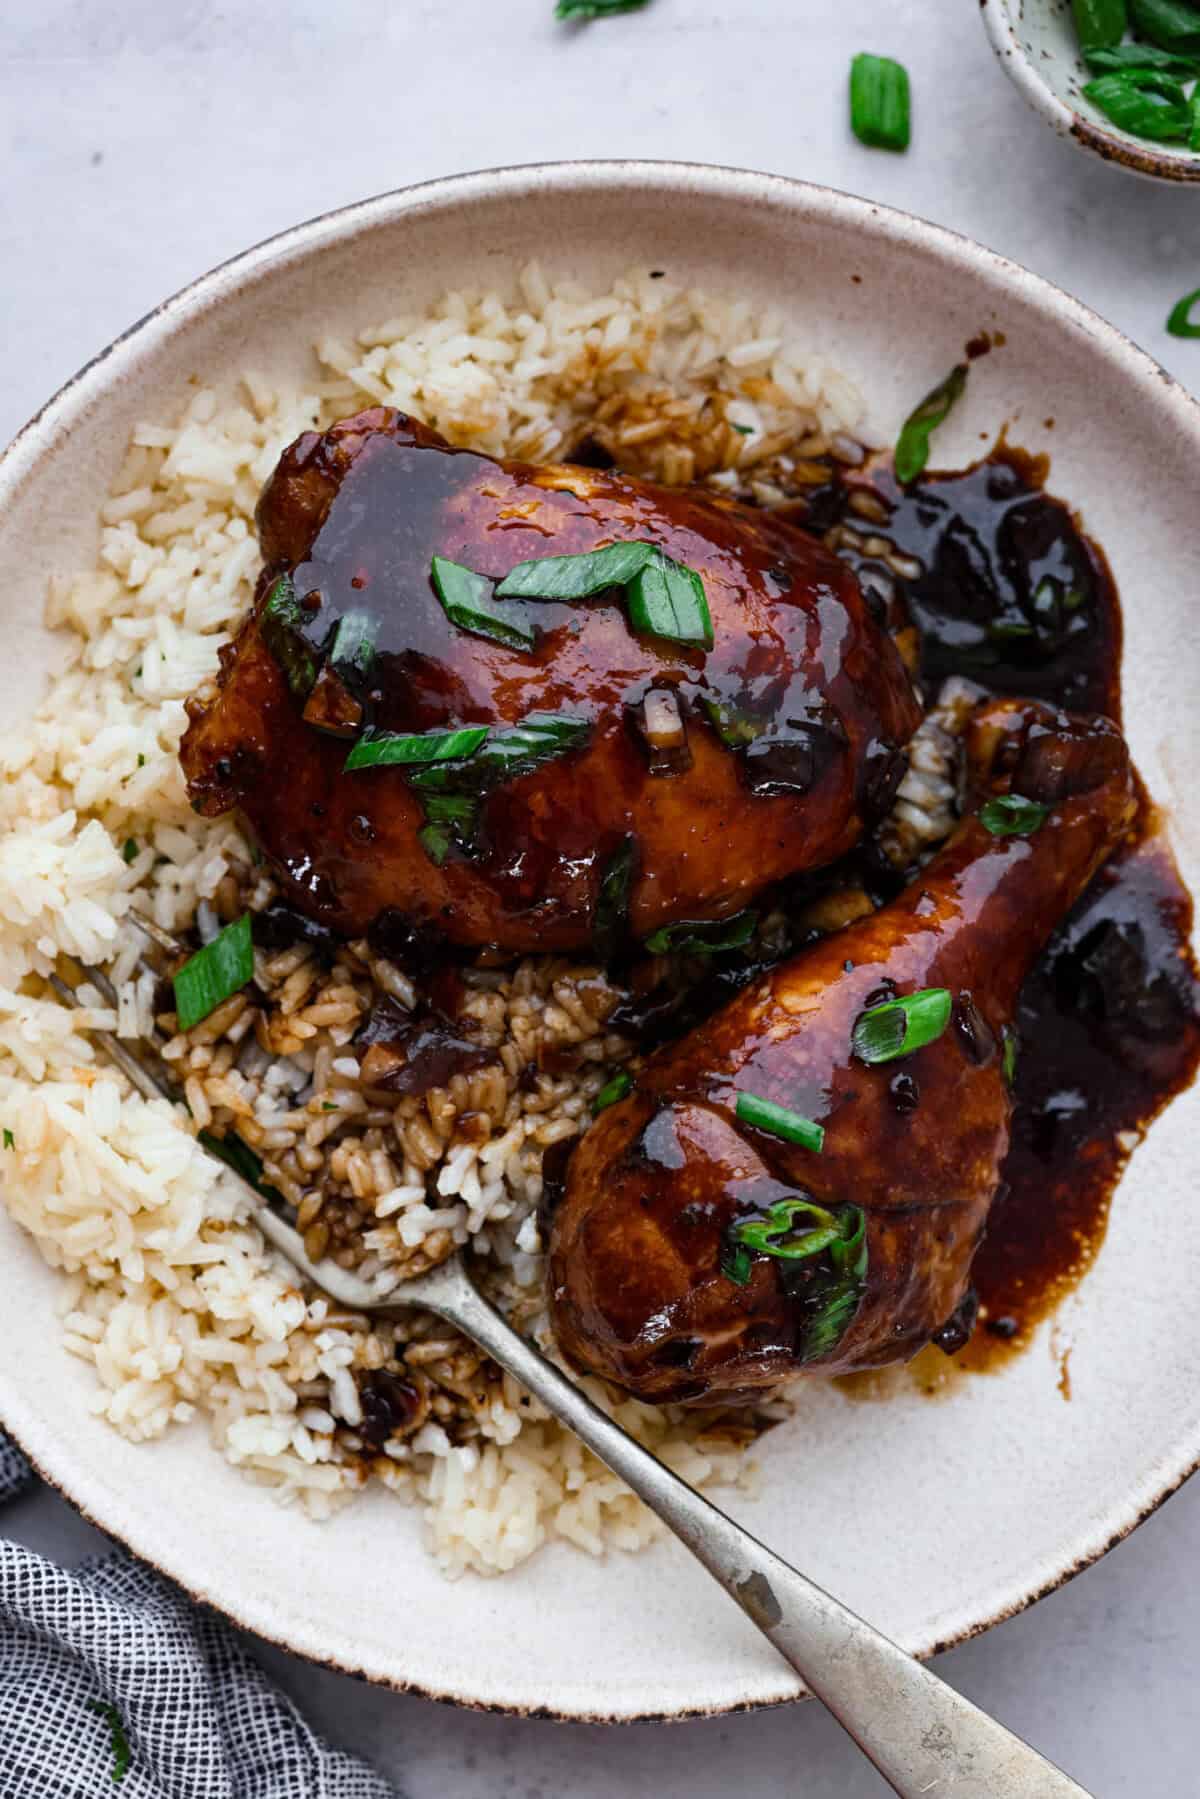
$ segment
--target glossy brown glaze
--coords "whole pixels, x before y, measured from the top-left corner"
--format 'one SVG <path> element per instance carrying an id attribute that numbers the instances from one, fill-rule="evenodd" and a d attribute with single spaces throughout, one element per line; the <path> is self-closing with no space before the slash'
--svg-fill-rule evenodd
<path id="1" fill-rule="evenodd" d="M 1027 1340 L 1031 1327 L 1087 1270 L 1104 1236 L 1109 1199 L 1133 1146 L 1169 1099 L 1194 1079 L 1200 1055 L 1200 987 L 1188 945 L 1193 909 L 1151 809 L 1145 806 L 1134 831 L 1098 875 L 1039 959 L 1022 990 L 1017 1016 L 1018 1051 L 1012 1138 L 988 1232 L 972 1270 L 982 1320 L 965 1355 L 972 1366 L 984 1366 Z"/>
<path id="2" fill-rule="evenodd" d="M 971 1275 L 979 1300 L 979 1323 L 960 1361 L 976 1370 L 1001 1365 L 1090 1266 L 1105 1236 L 1110 1199 L 1131 1147 L 1172 1097 L 1191 1083 L 1200 1064 L 1200 989 L 1191 944 L 1193 909 L 1155 811 L 1142 790 L 1136 824 L 1038 960 L 1021 994 L 1014 1133 L 988 1227 Z M 999 692 L 1043 694 L 1120 720 L 1122 626 L 1118 594 L 1104 552 L 1065 502 L 1045 489 L 1048 462 L 1001 442 L 984 461 L 962 471 L 930 473 L 906 489 L 899 488 L 885 458 L 845 474 L 817 496 L 815 527 L 857 522 L 850 497 L 861 488 L 883 504 L 888 519 L 878 527 L 919 570 L 901 577 L 851 544 L 839 548 L 867 586 L 895 589 L 898 606 L 920 626 L 920 668 L 928 695 L 946 674 L 963 673 Z M 1083 602 L 1048 619 L 1033 603 L 1045 576 Z"/>
<path id="3" fill-rule="evenodd" d="M 910 888 L 891 904 L 785 963 L 643 1069 L 634 1094 L 602 1115 L 576 1150 L 552 1234 L 551 1301 L 557 1339 L 571 1359 L 654 1401 L 726 1398 L 772 1385 L 809 1367 L 840 1372 L 906 1358 L 930 1338 L 962 1303 L 1008 1144 L 1011 1101 L 1002 1066 L 1004 1033 L 1013 1021 L 1022 984 L 1045 941 L 1128 828 L 1138 803 L 1127 751 L 1114 726 L 1014 700 L 994 700 L 981 707 L 970 727 L 968 755 L 979 795 L 1014 791 L 1052 808 L 1033 836 L 993 836 L 972 812 Z M 814 1259 L 792 1268 L 772 1257 L 754 1256 L 747 1285 L 735 1284 L 723 1267 L 731 1225 L 799 1193 L 831 1209 L 858 1205 L 867 1216 L 865 1291 L 848 1327 L 818 1356 L 805 1351 Z M 850 1052 L 854 1021 L 881 998 L 946 987 L 955 997 L 954 1019 L 943 1035 L 898 1063 L 867 1067 Z M 820 1155 L 749 1127 L 734 1116 L 739 1092 L 771 1100 L 825 1127 Z"/>
<path id="4" fill-rule="evenodd" d="M 690 491 L 663 491 L 604 470 L 521 466 L 449 449 L 434 433 L 378 408 L 293 444 L 265 489 L 257 516 L 265 566 L 255 610 L 224 658 L 218 694 L 192 704 L 181 755 L 194 805 L 210 817 L 239 806 L 294 906 L 342 933 L 362 932 L 385 910 L 435 928 L 457 945 L 552 950 L 584 948 L 591 940 L 603 874 L 627 845 L 635 857 L 627 925 L 640 938 L 671 920 L 725 917 L 780 877 L 836 860 L 888 802 L 919 708 L 900 659 L 844 564 L 785 521 Z M 343 773 L 348 743 L 308 724 L 261 632 L 264 600 L 278 575 L 289 572 L 305 614 L 304 635 L 319 654 L 346 612 L 367 610 L 376 620 L 378 657 L 361 711 L 377 729 L 412 733 L 470 724 L 514 724 L 534 713 L 569 715 L 591 726 L 588 744 L 492 791 L 485 801 L 480 849 L 435 865 L 417 840 L 425 819 L 419 797 L 396 767 Z M 533 650 L 513 649 L 461 631 L 448 621 L 429 582 L 434 553 L 496 578 L 528 558 L 589 551 L 616 541 L 650 541 L 703 576 L 714 626 L 712 652 L 634 634 L 614 591 L 575 605 L 516 603 L 512 611 L 539 634 Z M 673 773 L 652 767 L 633 720 L 648 691 L 672 689 L 687 723 L 687 764 Z M 699 707 L 706 698 L 753 717 L 764 730 L 749 752 L 727 749 Z M 807 754 L 806 770 L 770 792 L 754 769 L 778 772 L 799 745 Z M 325 686 L 310 702 L 336 723 L 339 697 Z"/>

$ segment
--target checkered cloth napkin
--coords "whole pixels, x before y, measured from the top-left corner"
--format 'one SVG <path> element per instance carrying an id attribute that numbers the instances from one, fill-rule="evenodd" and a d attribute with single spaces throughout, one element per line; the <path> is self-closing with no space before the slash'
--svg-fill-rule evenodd
<path id="1" fill-rule="evenodd" d="M 354 1758 L 323 1744 L 257 1664 L 243 1642 L 223 1620 L 123 1551 L 90 1559 L 69 1572 L 16 1544 L 0 1540 L 0 1799 L 93 1799 L 112 1791 L 122 1799 L 398 1799 L 394 1789 Z M 0 1502 L 14 1497 L 32 1477 L 15 1446 L 0 1435 Z"/>

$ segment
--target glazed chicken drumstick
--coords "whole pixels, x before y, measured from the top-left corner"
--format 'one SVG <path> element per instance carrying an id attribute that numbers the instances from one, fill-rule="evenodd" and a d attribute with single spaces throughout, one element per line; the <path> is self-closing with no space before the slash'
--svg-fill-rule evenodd
<path id="1" fill-rule="evenodd" d="M 338 932 L 358 935 L 386 911 L 462 945 L 549 951 L 589 947 L 614 912 L 638 938 L 674 921 L 727 918 L 773 880 L 836 860 L 889 805 L 921 710 L 894 644 L 841 561 L 783 520 L 697 492 L 658 489 L 612 472 L 506 463 L 459 450 L 391 409 L 377 408 L 295 442 L 266 486 L 257 512 L 264 567 L 253 612 L 224 656 L 217 690 L 193 701 L 181 755 L 194 806 L 210 817 L 238 806 L 292 905 Z M 654 545 L 711 615 L 711 633 L 641 622 L 615 582 L 579 598 L 499 599 L 495 585 L 523 562 L 585 556 L 611 545 Z M 453 733 L 470 727 L 488 742 L 439 769 L 383 762 L 345 769 L 360 736 Z M 451 565 L 442 599 L 432 580 L 435 557 Z"/>
<path id="2" fill-rule="evenodd" d="M 961 1306 L 1009 1138 L 1011 1026 L 1020 985 L 1043 944 L 1128 827 L 1136 804 L 1125 742 L 1107 720 L 1072 717 L 1032 703 L 1003 699 L 978 708 L 967 734 L 976 805 L 944 848 L 897 901 L 784 963 L 681 1041 L 649 1059 L 629 1096 L 600 1115 L 574 1152 L 552 1235 L 551 1302 L 557 1339 L 572 1360 L 652 1402 L 721 1400 L 751 1393 L 811 1368 L 834 1373 L 906 1359 L 931 1338 Z"/>

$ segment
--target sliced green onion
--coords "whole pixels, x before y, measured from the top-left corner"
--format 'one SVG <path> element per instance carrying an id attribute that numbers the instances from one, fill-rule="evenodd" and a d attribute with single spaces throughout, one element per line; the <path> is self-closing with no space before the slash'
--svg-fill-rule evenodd
<path id="1" fill-rule="evenodd" d="M 1136 32 L 1164 48 L 1184 55 L 1200 55 L 1200 18 L 1192 7 L 1179 0 L 1128 0 L 1131 22 Z"/>
<path id="2" fill-rule="evenodd" d="M 567 601 L 583 600 L 617 586 L 626 590 L 630 621 L 635 629 L 673 641 L 712 647 L 713 635 L 711 618 L 701 578 L 696 572 L 670 559 L 653 543 L 637 542 L 611 545 L 585 554 L 539 558 L 519 564 L 496 587 L 496 597 Z"/>
<path id="3" fill-rule="evenodd" d="M 363 611 L 351 611 L 339 620 L 328 662 L 337 676 L 351 688 L 360 686 L 368 680 L 375 663 L 378 621 L 373 615 Z"/>
<path id="4" fill-rule="evenodd" d="M 517 565 L 495 589 L 497 598 L 526 598 L 546 600 L 572 601 L 584 599 L 613 587 L 625 587 L 640 573 L 658 547 L 645 542 L 616 543 L 585 554 L 552 556 L 530 560 Z"/>
<path id="5" fill-rule="evenodd" d="M 1200 337 L 1200 320 L 1192 319 L 1192 312 L 1200 298 L 1200 287 L 1181 298 L 1173 308 L 1167 321 L 1166 329 L 1171 335 L 1182 338 L 1193 338 Z"/>
<path id="6" fill-rule="evenodd" d="M 557 0 L 555 19 L 570 21 L 588 21 L 642 9 L 648 4 L 650 0 Z"/>
<path id="7" fill-rule="evenodd" d="M 755 1252 L 788 1261 L 803 1260 L 820 1253 L 842 1237 L 841 1223 L 834 1213 L 808 1199 L 795 1198 L 776 1202 L 762 1215 L 738 1222 L 730 1233 L 732 1239 Z M 796 1230 L 800 1221 L 809 1226 L 804 1230 Z"/>
<path id="8" fill-rule="evenodd" d="M 644 947 L 649 954 L 660 955 L 675 953 L 706 955 L 741 948 L 752 938 L 758 922 L 758 911 L 749 908 L 723 921 L 707 922 L 682 922 L 660 928 L 645 940 Z"/>
<path id="9" fill-rule="evenodd" d="M 907 1056 L 939 1038 L 947 1027 L 951 1016 L 952 998 L 950 991 L 942 988 L 923 990 L 876 1006 L 858 1016 L 852 1032 L 852 1052 L 863 1062 L 874 1065 Z"/>
<path id="10" fill-rule="evenodd" d="M 451 622 L 463 630 L 515 649 L 532 650 L 536 643 L 536 632 L 517 620 L 503 616 L 491 603 L 493 582 L 460 564 L 435 555 L 432 560 L 431 577 L 438 599 Z"/>
<path id="11" fill-rule="evenodd" d="M 729 748 L 739 748 L 755 741 L 766 728 L 766 724 L 709 695 L 700 694 L 698 703 L 724 745 Z"/>
<path id="12" fill-rule="evenodd" d="M 630 620 L 635 630 L 672 641 L 698 644 L 710 650 L 714 642 L 712 622 L 702 579 L 697 572 L 657 551 L 627 587 L 627 601 Z"/>
<path id="13" fill-rule="evenodd" d="M 910 84 L 906 69 L 894 59 L 863 53 L 852 58 L 850 80 L 850 114 L 852 130 L 858 139 L 867 146 L 902 152 L 908 148 L 910 140 Z"/>
<path id="14" fill-rule="evenodd" d="M 751 1252 L 745 1245 L 738 1243 L 730 1243 L 725 1246 L 720 1257 L 721 1272 L 736 1285 L 743 1286 L 748 1284 L 752 1275 L 753 1259 Z"/>
<path id="15" fill-rule="evenodd" d="M 1183 89 L 1173 77 L 1150 70 L 1126 70 L 1122 72 L 1103 75 L 1084 85 L 1081 92 L 1097 109 L 1122 130 L 1153 141 L 1172 142 L 1187 140 L 1191 126 L 1191 112 Z"/>
<path id="16" fill-rule="evenodd" d="M 131 837 L 126 839 L 121 851 L 123 859 L 127 865 L 132 863 L 137 857 L 139 850 L 136 840 Z"/>
<path id="17" fill-rule="evenodd" d="M 609 859 L 601 879 L 594 915 L 592 936 L 595 953 L 605 962 L 611 961 L 622 947 L 627 933 L 630 899 L 637 863 L 637 838 L 629 833 Z"/>
<path id="18" fill-rule="evenodd" d="M 1071 0 L 1078 40 L 1085 54 L 1090 50 L 1115 46 L 1120 44 L 1128 25 L 1126 0 Z"/>
<path id="19" fill-rule="evenodd" d="M 989 799 L 979 810 L 979 820 L 989 833 L 998 836 L 1030 836 L 1039 830 L 1050 813 L 1051 807 L 1015 794 L 1006 794 Z"/>
<path id="20" fill-rule="evenodd" d="M 411 784 L 424 792 L 431 789 L 478 792 L 499 782 L 514 780 L 546 762 L 584 747 L 592 733 L 589 721 L 562 715 L 532 714 L 518 724 L 484 731 L 485 743 L 465 761 L 444 764 L 439 757 L 437 765 L 419 770 L 410 777 Z"/>
<path id="21" fill-rule="evenodd" d="M 1200 83 L 1193 88 L 1188 104 L 1190 109 L 1190 125 L 1188 139 L 1188 147 L 1192 150 L 1200 150 Z"/>
<path id="22" fill-rule="evenodd" d="M 173 983 L 179 1031 L 187 1032 L 252 979 L 254 971 L 251 916 L 247 912 L 235 922 L 225 927 L 214 940 L 197 952 L 174 976 Z"/>
<path id="23" fill-rule="evenodd" d="M 475 836 L 479 820 L 479 801 L 476 796 L 431 792 L 421 795 L 427 824 L 418 832 L 418 840 L 428 856 L 439 868 L 443 865 L 453 846 L 469 854 L 475 847 Z"/>
<path id="24" fill-rule="evenodd" d="M 1154 70 L 1187 78 L 1200 74 L 1200 59 L 1181 55 L 1153 44 L 1141 43 L 1127 43 L 1106 47 L 1083 50 L 1084 61 L 1097 73 L 1118 72 L 1129 69 Z"/>
<path id="25" fill-rule="evenodd" d="M 393 765 L 411 766 L 468 758 L 475 754 L 488 736 L 488 727 L 480 726 L 446 731 L 407 735 L 367 730 L 355 743 L 344 765 L 347 772 L 371 767 Z"/>
<path id="26" fill-rule="evenodd" d="M 453 832 L 450 826 L 445 824 L 428 824 L 420 829 L 417 834 L 417 839 L 429 859 L 436 867 L 441 867 L 447 859 L 454 842 Z"/>
<path id="27" fill-rule="evenodd" d="M 840 1342 L 858 1310 L 865 1287 L 868 1268 L 868 1247 L 866 1239 L 866 1215 L 858 1206 L 846 1206 L 842 1211 L 843 1233 L 829 1248 L 830 1274 L 817 1280 L 806 1296 L 811 1309 L 797 1351 L 801 1362 L 817 1361 L 830 1354 Z"/>
<path id="28" fill-rule="evenodd" d="M 823 1150 L 825 1134 L 823 1127 L 811 1120 L 774 1102 L 750 1093 L 743 1092 L 738 1094 L 736 1106 L 736 1117 L 738 1121 L 817 1153 Z"/>
<path id="29" fill-rule="evenodd" d="M 263 1161 L 236 1133 L 231 1132 L 222 1138 L 207 1130 L 200 1130 L 197 1139 L 211 1154 L 224 1163 L 261 1194 L 271 1200 L 282 1201 L 283 1197 L 275 1188 L 262 1179 Z"/>
<path id="30" fill-rule="evenodd" d="M 634 1089 L 634 1080 L 627 1070 L 621 1070 L 612 1077 L 598 1092 L 592 1101 L 591 1110 L 594 1117 L 626 1097 Z"/>
<path id="31" fill-rule="evenodd" d="M 261 613 L 260 628 L 264 642 L 283 672 L 293 695 L 304 700 L 313 686 L 318 672 L 317 660 L 303 633 L 305 615 L 296 597 L 293 583 L 290 575 L 281 575 L 271 588 Z"/>
<path id="32" fill-rule="evenodd" d="M 115 1706 L 110 1703 L 97 1700 L 87 1700 L 88 1708 L 107 1722 L 109 1729 L 114 1763 L 111 1776 L 113 1784 L 120 1784 L 127 1772 L 131 1763 L 132 1751 L 121 1717 Z"/>
<path id="33" fill-rule="evenodd" d="M 5 1127 L 3 1130 L 3 1149 L 10 1150 L 15 1147 L 15 1138 L 11 1129 Z"/>
<path id="34" fill-rule="evenodd" d="M 897 480 L 902 484 L 909 484 L 925 469 L 929 455 L 931 434 L 946 418 L 965 390 L 968 373 L 967 363 L 955 366 L 945 380 L 931 390 L 907 418 L 897 441 L 894 454 L 894 467 Z"/>
<path id="35" fill-rule="evenodd" d="M 1005 1027 L 1003 1031 L 1002 1070 L 1004 1079 L 1009 1088 L 1013 1087 L 1015 1081 L 1018 1047 L 1017 1033 L 1010 1027 Z"/>

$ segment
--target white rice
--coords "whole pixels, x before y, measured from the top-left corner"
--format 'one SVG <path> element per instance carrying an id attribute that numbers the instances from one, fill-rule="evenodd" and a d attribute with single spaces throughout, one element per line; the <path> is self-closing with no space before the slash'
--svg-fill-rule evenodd
<path id="1" fill-rule="evenodd" d="M 70 662 L 34 718 L 0 741 L 0 1112 L 5 1203 L 63 1277 L 59 1307 L 65 1346 L 95 1369 L 94 1409 L 132 1440 L 150 1439 L 202 1412 L 227 1458 L 319 1516 L 354 1496 L 367 1474 L 340 1439 L 362 1419 L 354 1371 L 381 1365 L 368 1323 L 336 1317 L 325 1300 L 304 1295 L 246 1218 L 239 1188 L 194 1140 L 185 1115 L 133 1093 L 90 1044 L 89 1027 L 135 1037 L 151 1028 L 155 977 L 138 969 L 144 941 L 127 916 L 136 905 L 169 930 L 184 930 L 246 852 L 233 821 L 202 822 L 190 810 L 177 760 L 186 697 L 217 669 L 217 651 L 249 604 L 258 563 L 252 508 L 282 448 L 301 431 L 380 400 L 415 413 L 459 443 L 539 461 L 555 458 L 597 420 L 628 460 L 667 480 L 705 479 L 768 501 L 822 441 L 862 429 L 856 390 L 789 337 L 783 321 L 634 271 L 600 297 L 528 267 L 515 295 L 450 293 L 426 316 L 396 316 L 344 340 L 324 339 L 308 386 L 280 392 L 249 371 L 232 398 L 202 388 L 176 422 L 140 425 L 103 514 L 98 566 L 54 587 L 46 617 L 71 636 Z M 422 1505 L 432 1551 L 448 1574 L 509 1570 L 555 1535 L 595 1554 L 645 1545 L 657 1527 L 622 1486 L 505 1378 L 473 1410 L 470 1436 L 455 1441 L 435 1418 L 373 1465 L 387 1485 Z M 536 1295 L 542 1269 L 536 1220 L 541 1142 L 578 1129 L 587 1109 L 565 1105 L 560 1117 L 522 1121 L 481 1148 L 454 1143 L 440 1165 L 432 1207 L 420 1174 L 404 1173 L 375 1206 L 377 1223 L 414 1248 L 439 1229 L 493 1254 L 513 1294 Z M 587 1389 L 693 1484 L 747 1479 L 746 1432 L 613 1395 L 593 1380 Z M 105 967 L 119 1001 L 68 1011 L 43 984 L 60 955 Z M 289 1090 L 308 1077 L 284 1061 L 264 1076 L 263 1093 L 286 1112 Z M 671 429 L 655 428 L 666 402 Z M 260 1094 L 257 1121 L 272 1121 Z"/>

